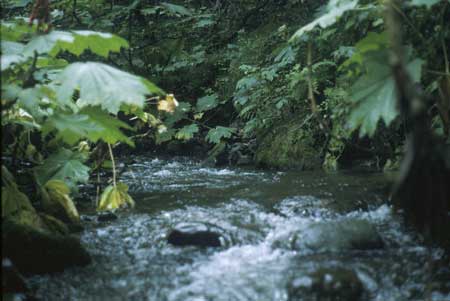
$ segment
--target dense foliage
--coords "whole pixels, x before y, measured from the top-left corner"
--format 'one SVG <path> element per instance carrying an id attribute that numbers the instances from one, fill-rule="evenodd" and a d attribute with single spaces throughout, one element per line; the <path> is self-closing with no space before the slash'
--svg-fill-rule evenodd
<path id="1" fill-rule="evenodd" d="M 108 204 L 133 204 L 124 184 L 117 183 L 112 146 L 119 144 L 138 145 L 164 145 L 171 141 L 193 141 L 206 146 L 212 156 L 218 156 L 238 142 L 248 147 L 242 151 L 256 158 L 274 157 L 273 153 L 263 153 L 271 144 L 263 141 L 292 132 L 291 144 L 308 145 L 308 150 L 299 147 L 297 152 L 314 154 L 325 169 L 333 170 L 362 158 L 374 163 L 377 168 L 394 168 L 401 153 L 408 126 L 399 116 L 395 99 L 395 85 L 388 63 L 388 42 L 382 1 L 332 0 L 328 2 L 291 0 L 281 1 L 176 1 L 171 3 L 156 1 L 76 1 L 62 0 L 51 2 L 52 30 L 44 32 L 35 25 L 31 27 L 20 17 L 28 14 L 33 1 L 5 1 L 2 19 L 2 149 L 5 165 L 18 177 L 23 171 L 27 178 L 32 175 L 37 186 L 34 193 L 38 199 L 50 181 L 62 181 L 75 192 L 78 183 L 84 183 L 101 168 L 113 167 L 113 184 L 99 200 L 99 209 L 108 209 Z M 408 71 L 428 100 L 428 118 L 435 133 L 448 141 L 449 133 L 450 82 L 448 57 L 450 8 L 449 1 L 428 1 L 410 0 L 397 7 L 403 18 Z M 165 94 L 158 86 L 175 94 Z M 291 153 L 279 155 L 289 159 Z"/>

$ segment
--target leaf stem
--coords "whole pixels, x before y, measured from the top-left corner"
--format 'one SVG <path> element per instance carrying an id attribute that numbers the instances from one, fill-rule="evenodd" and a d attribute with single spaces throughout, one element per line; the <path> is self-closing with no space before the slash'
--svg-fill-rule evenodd
<path id="1" fill-rule="evenodd" d="M 116 167 L 114 158 L 112 149 L 111 144 L 107 143 L 109 152 L 111 158 L 113 173 L 113 186 L 116 187 Z"/>

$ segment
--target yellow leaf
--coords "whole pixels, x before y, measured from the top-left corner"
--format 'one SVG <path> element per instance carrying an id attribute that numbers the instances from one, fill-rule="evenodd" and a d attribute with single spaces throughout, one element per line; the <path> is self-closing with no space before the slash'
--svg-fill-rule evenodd
<path id="1" fill-rule="evenodd" d="M 201 113 L 194 114 L 194 118 L 195 120 L 199 120 L 203 117 L 204 113 L 205 112 L 201 112 Z"/>
<path id="2" fill-rule="evenodd" d="M 134 207 L 135 203 L 131 196 L 128 193 L 128 186 L 122 183 L 117 183 L 116 187 L 111 185 L 107 186 L 101 196 L 97 211 L 102 211 L 109 210 L 118 209 L 126 207 Z"/>
<path id="3" fill-rule="evenodd" d="M 79 214 L 72 200 L 69 195 L 70 190 L 66 183 L 60 180 L 50 180 L 44 185 L 47 195 L 43 196 L 43 206 L 46 211 L 52 214 L 61 210 L 62 209 L 67 219 L 74 223 L 78 223 L 80 220 Z"/>
<path id="4" fill-rule="evenodd" d="M 166 112 L 173 113 L 175 109 L 179 104 L 177 100 L 175 98 L 173 94 L 167 94 L 165 98 L 158 101 L 157 109 L 160 111 L 164 111 Z"/>

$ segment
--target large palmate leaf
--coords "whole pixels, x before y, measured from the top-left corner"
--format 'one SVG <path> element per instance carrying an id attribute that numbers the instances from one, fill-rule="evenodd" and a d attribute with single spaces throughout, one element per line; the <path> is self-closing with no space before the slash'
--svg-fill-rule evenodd
<path id="1" fill-rule="evenodd" d="M 2 55 L 9 54 L 22 54 L 22 53 L 24 50 L 25 45 L 21 43 L 8 41 L 2 41 L 1 44 L 1 49 Z"/>
<path id="2" fill-rule="evenodd" d="M 11 22 L 7 22 L 1 21 L 1 35 L 2 43 L 5 41 L 14 41 L 14 42 L 22 40 L 23 38 L 32 34 L 36 31 L 36 26 L 29 26 L 24 18 L 18 18 Z"/>
<path id="3" fill-rule="evenodd" d="M 97 209 L 99 211 L 113 210 L 125 207 L 134 207 L 135 203 L 131 196 L 128 193 L 128 185 L 118 182 L 116 186 L 110 185 L 106 187 L 101 196 Z"/>
<path id="4" fill-rule="evenodd" d="M 122 38 L 112 34 L 92 31 L 75 31 L 71 32 L 65 31 L 59 31 L 55 30 L 47 34 L 41 34 L 36 36 L 25 46 L 24 53 L 25 56 L 31 56 L 36 52 L 39 54 L 48 54 L 52 56 L 55 56 L 62 51 L 67 51 L 78 56 L 88 49 L 94 53 L 102 56 L 107 57 L 110 52 L 119 52 L 122 47 L 127 49 L 128 43 Z"/>
<path id="5" fill-rule="evenodd" d="M 195 124 L 190 124 L 192 125 L 185 126 L 178 131 L 175 135 L 175 138 L 181 140 L 188 140 L 192 138 L 193 138 L 194 134 L 198 132 L 199 130 L 198 126 Z"/>
<path id="6" fill-rule="evenodd" d="M 56 30 L 46 34 L 40 34 L 35 37 L 25 46 L 24 53 L 25 56 L 33 56 L 35 52 L 39 54 L 50 53 L 56 55 L 61 48 L 62 43 L 69 44 L 74 43 L 75 39 L 72 33 L 63 31 L 56 31 Z"/>
<path id="7" fill-rule="evenodd" d="M 63 181 L 71 188 L 75 188 L 77 183 L 84 183 L 88 181 L 89 177 L 89 167 L 88 167 L 82 163 L 86 160 L 81 154 L 73 152 L 67 149 L 63 148 L 58 151 L 58 152 L 51 155 L 48 158 L 44 160 L 43 164 L 34 169 L 37 182 L 42 186 L 50 180 L 59 180 Z"/>
<path id="8" fill-rule="evenodd" d="M 144 106 L 145 96 L 151 94 L 160 94 L 163 92 L 153 84 L 145 79 L 120 70 L 101 63 L 88 62 L 86 63 L 73 63 L 66 67 L 60 74 L 58 80 L 62 83 L 57 92 L 58 98 L 67 101 L 71 100 L 75 90 L 79 90 L 79 98 L 76 104 L 81 108 L 87 106 L 100 106 L 105 110 L 116 115 L 122 105 L 134 105 L 140 107 Z"/>
<path id="9" fill-rule="evenodd" d="M 355 107 L 352 111 L 349 120 L 349 126 L 352 130 L 360 128 L 360 136 L 368 135 L 372 137 L 379 121 L 383 120 L 386 125 L 389 125 L 398 114 L 396 107 L 396 98 L 395 83 L 390 66 L 388 64 L 387 54 L 378 51 L 366 55 L 364 59 L 364 64 L 366 67 L 366 73 L 357 80 L 351 88 L 350 95 L 352 101 L 356 103 Z M 408 62 L 407 68 L 414 82 L 420 81 L 422 61 L 419 59 L 415 59 Z"/>
<path id="10" fill-rule="evenodd" d="M 95 131 L 88 133 L 88 137 L 91 141 L 95 142 L 98 140 L 102 140 L 107 143 L 112 144 L 119 142 L 124 142 L 134 147 L 134 143 L 125 135 L 121 132 L 121 128 L 129 130 L 133 129 L 127 124 L 115 117 L 102 110 L 98 107 L 84 107 L 80 112 L 80 114 L 86 114 L 95 125 L 103 129 L 100 131 Z"/>
<path id="11" fill-rule="evenodd" d="M 317 26 L 320 26 L 321 28 L 325 28 L 333 24 L 347 11 L 351 10 L 355 8 L 359 0 L 330 0 L 326 7 L 326 13 L 312 22 L 302 27 L 294 33 L 290 40 L 290 42 L 302 36 L 303 34 L 312 30 Z"/>
<path id="12" fill-rule="evenodd" d="M 44 136 L 56 130 L 56 138 L 61 139 L 65 142 L 70 145 L 77 143 L 80 139 L 84 139 L 88 138 L 92 135 L 99 136 L 104 130 L 104 128 L 94 122 L 90 119 L 88 115 L 84 114 L 78 114 L 60 113 L 60 112 L 54 114 L 47 119 L 42 128 L 42 132 Z"/>
<path id="13" fill-rule="evenodd" d="M 93 142 L 97 142 L 98 140 L 102 140 L 108 143 L 113 144 L 120 142 L 124 142 L 134 147 L 134 143 L 126 136 L 121 132 L 120 128 L 132 130 L 130 126 L 97 107 L 86 107 L 77 113 L 63 113 L 59 112 L 54 114 L 48 118 L 42 129 L 44 135 L 46 135 L 54 130 L 57 130 L 56 138 L 61 139 L 68 144 L 72 145 L 83 139 L 88 139 Z"/>
<path id="14" fill-rule="evenodd" d="M 222 138 L 230 138 L 232 135 L 235 129 L 227 127 L 218 126 L 214 129 L 209 130 L 209 131 L 206 137 L 206 140 L 211 143 L 215 143 L 216 144 L 220 142 Z"/>
<path id="15" fill-rule="evenodd" d="M 108 56 L 110 52 L 120 52 L 121 48 L 129 48 L 128 42 L 124 39 L 118 36 L 108 33 L 97 32 L 84 30 L 85 31 L 73 31 L 75 42 L 69 45 L 63 44 L 64 48 L 62 49 L 69 51 L 74 54 L 79 55 L 83 53 L 85 49 L 88 49 L 94 53 L 104 57 Z"/>

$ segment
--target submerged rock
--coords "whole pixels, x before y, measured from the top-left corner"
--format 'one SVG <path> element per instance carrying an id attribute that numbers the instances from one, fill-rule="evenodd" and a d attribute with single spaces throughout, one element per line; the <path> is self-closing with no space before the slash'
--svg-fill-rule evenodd
<path id="1" fill-rule="evenodd" d="M 292 247 L 299 250 L 306 248 L 318 251 L 360 250 L 380 249 L 384 246 L 383 242 L 375 227 L 366 220 L 358 219 L 346 219 L 335 221 L 326 221 L 310 224 L 293 236 L 292 243 Z"/>
<path id="2" fill-rule="evenodd" d="M 225 240 L 218 227 L 211 225 L 200 223 L 182 223 L 177 225 L 172 229 L 167 238 L 168 242 L 173 245 L 178 246 L 188 246 L 211 247 L 219 247 L 224 246 Z"/>
<path id="3" fill-rule="evenodd" d="M 354 301 L 361 300 L 364 290 L 363 285 L 354 271 L 342 268 L 322 268 L 305 276 L 295 278 L 290 283 L 288 287 L 288 295 L 290 301 L 303 300 L 337 301 L 340 300 L 345 301 L 350 300 Z"/>

